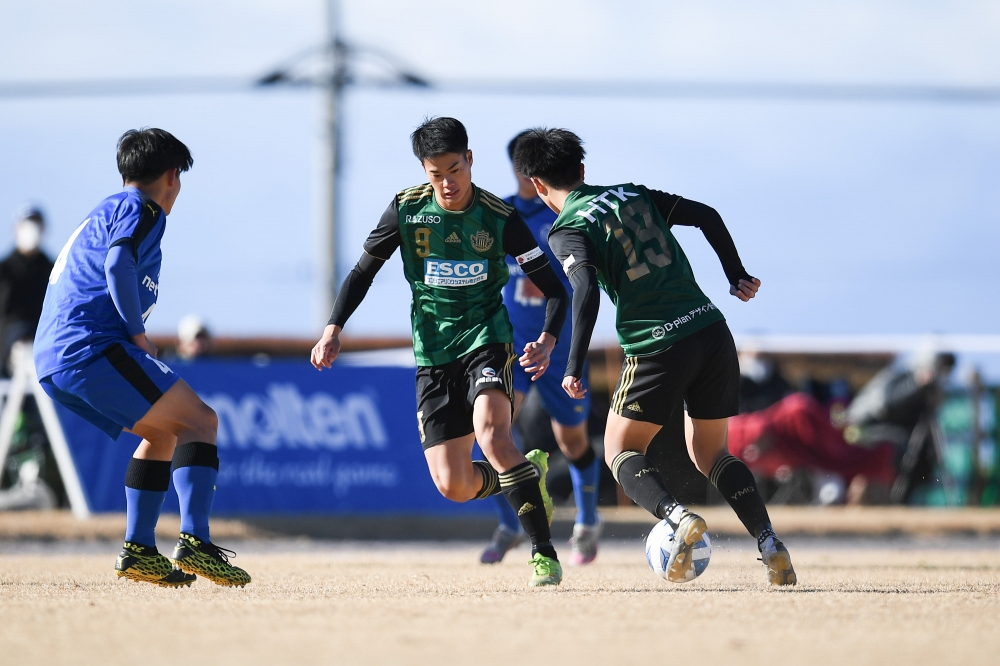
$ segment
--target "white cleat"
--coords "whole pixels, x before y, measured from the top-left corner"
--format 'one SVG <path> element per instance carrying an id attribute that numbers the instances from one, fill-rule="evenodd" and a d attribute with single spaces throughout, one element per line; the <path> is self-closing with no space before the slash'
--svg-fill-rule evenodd
<path id="1" fill-rule="evenodd" d="M 789 586 L 797 584 L 797 579 L 788 550 L 776 535 L 768 530 L 761 534 L 758 543 L 761 554 L 761 560 L 765 566 L 769 584 L 776 586 Z"/>
<path id="2" fill-rule="evenodd" d="M 599 517 L 597 522 L 591 526 L 578 523 L 574 525 L 573 534 L 569 542 L 572 550 L 569 562 L 570 566 L 578 566 L 592 563 L 597 556 L 599 540 L 603 527 L 603 523 Z"/>
<path id="3" fill-rule="evenodd" d="M 674 539 L 674 549 L 666 563 L 666 579 L 672 582 L 684 582 L 693 562 L 693 548 L 707 530 L 707 525 L 704 519 L 682 507 L 677 507 L 671 517 L 679 513 Z"/>

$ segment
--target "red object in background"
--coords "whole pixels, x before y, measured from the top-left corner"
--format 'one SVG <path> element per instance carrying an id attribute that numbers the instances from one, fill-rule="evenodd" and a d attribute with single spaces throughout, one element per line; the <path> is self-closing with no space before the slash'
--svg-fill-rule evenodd
<path id="1" fill-rule="evenodd" d="M 730 452 L 745 462 L 753 472 L 769 478 L 783 479 L 794 469 L 816 469 L 838 474 L 849 484 L 854 477 L 862 474 L 868 479 L 888 484 L 892 483 L 896 475 L 893 445 L 886 444 L 871 448 L 850 445 L 844 440 L 843 431 L 832 426 L 829 410 L 807 394 L 795 392 L 763 411 L 739 415 L 730 419 L 728 440 Z"/>

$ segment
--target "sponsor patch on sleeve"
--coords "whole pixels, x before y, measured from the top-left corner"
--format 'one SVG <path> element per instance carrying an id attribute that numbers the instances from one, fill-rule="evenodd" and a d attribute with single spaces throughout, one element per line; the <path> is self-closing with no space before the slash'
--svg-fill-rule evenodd
<path id="1" fill-rule="evenodd" d="M 571 253 L 563 262 L 562 266 L 564 273 L 568 274 L 570 269 L 575 262 L 575 258 Z"/>
<path id="2" fill-rule="evenodd" d="M 515 257 L 518 264 L 521 265 L 544 255 L 542 251 L 538 246 L 536 246 L 524 254 L 522 254 Z"/>

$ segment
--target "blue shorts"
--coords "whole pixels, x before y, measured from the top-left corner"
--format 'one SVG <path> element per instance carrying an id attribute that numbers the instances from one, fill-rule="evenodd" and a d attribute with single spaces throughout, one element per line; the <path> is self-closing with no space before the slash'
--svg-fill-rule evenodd
<path id="1" fill-rule="evenodd" d="M 129 342 L 111 344 L 103 353 L 84 364 L 62 370 L 40 380 L 42 388 L 54 400 L 99 428 L 113 439 L 117 439 L 124 428 L 132 428 L 161 396 L 180 379 L 167 365 L 154 359 L 143 350 Z"/>
<path id="2" fill-rule="evenodd" d="M 536 381 L 531 382 L 531 375 L 515 363 L 513 371 L 513 382 L 514 390 L 526 394 L 533 386 L 537 389 L 544 409 L 556 422 L 564 426 L 574 426 L 587 421 L 591 405 L 589 393 L 582 399 L 578 400 L 570 397 L 562 387 L 565 369 L 568 362 L 569 340 L 568 335 L 565 340 L 560 339 L 552 353 L 549 367 L 544 375 Z M 525 346 L 530 340 L 521 337 L 515 328 L 514 335 L 514 350 L 518 355 L 522 354 Z M 588 388 L 586 365 L 582 380 L 584 388 Z"/>

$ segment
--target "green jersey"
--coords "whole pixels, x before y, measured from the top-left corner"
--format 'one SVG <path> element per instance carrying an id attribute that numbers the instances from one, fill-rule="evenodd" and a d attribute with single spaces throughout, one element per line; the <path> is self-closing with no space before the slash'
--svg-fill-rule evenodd
<path id="1" fill-rule="evenodd" d="M 678 340 L 725 318 L 697 285 L 690 264 L 646 187 L 628 183 L 610 187 L 583 185 L 569 194 L 561 212 L 551 228 L 550 236 L 562 230 L 576 230 L 582 233 L 593 247 L 595 255 L 583 263 L 578 256 L 557 254 L 570 275 L 577 266 L 592 264 L 596 270 L 598 282 L 617 307 L 616 329 L 620 343 L 628 356 L 653 354 L 666 350 Z"/>
<path id="2" fill-rule="evenodd" d="M 443 365 L 488 344 L 513 342 L 512 328 L 502 300 L 502 290 L 509 277 L 505 257 L 510 247 L 508 226 L 524 224 L 514 209 L 492 194 L 475 187 L 472 203 L 462 212 L 447 211 L 438 205 L 431 184 L 425 184 L 404 190 L 398 194 L 364 246 L 367 253 L 386 260 L 396 247 L 400 248 L 405 276 L 413 292 L 411 309 L 414 355 L 419 366 Z M 523 251 L 518 254 L 527 261 L 542 255 L 536 244 L 530 257 Z"/>

